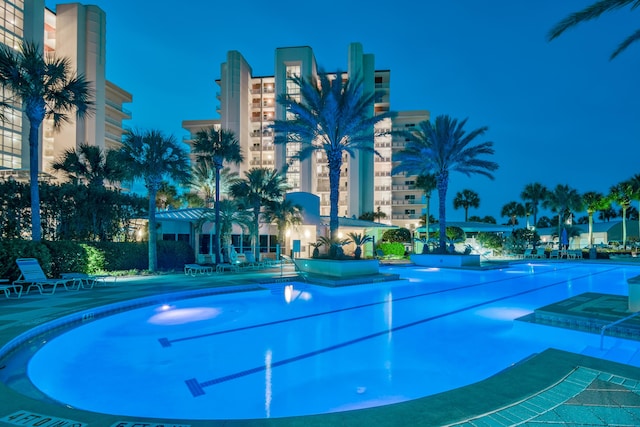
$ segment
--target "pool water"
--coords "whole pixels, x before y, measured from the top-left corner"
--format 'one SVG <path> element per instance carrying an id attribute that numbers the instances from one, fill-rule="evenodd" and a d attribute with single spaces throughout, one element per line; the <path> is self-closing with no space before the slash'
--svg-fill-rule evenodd
<path id="1" fill-rule="evenodd" d="M 31 359 L 28 365 L 29 378 L 39 390 L 61 403 L 89 411 L 132 416 L 186 419 L 227 419 L 268 418 L 325 413 L 377 406 L 419 398 L 477 382 L 549 347 L 581 353 L 599 348 L 600 336 L 516 321 L 536 308 L 586 292 L 627 295 L 627 279 L 640 274 L 640 268 L 613 264 L 561 263 L 522 264 L 501 270 L 481 271 L 447 270 L 412 267 L 383 267 L 380 271 L 400 274 L 402 281 L 337 288 L 328 288 L 301 283 L 266 285 L 264 290 L 186 299 L 167 300 L 166 304 L 145 307 L 98 319 L 66 332 L 49 341 Z M 640 343 L 607 337 L 606 348 L 626 347 L 627 363 L 635 364 Z M 602 352 L 601 357 L 621 351 Z"/>

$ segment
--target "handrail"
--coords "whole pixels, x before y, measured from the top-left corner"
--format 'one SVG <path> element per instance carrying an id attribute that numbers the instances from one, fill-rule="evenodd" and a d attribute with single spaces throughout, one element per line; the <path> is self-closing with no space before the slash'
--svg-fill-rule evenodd
<path id="1" fill-rule="evenodd" d="M 609 324 L 605 325 L 601 327 L 600 338 L 600 350 L 604 350 L 603 349 L 604 334 L 607 329 L 632 318 L 640 314 L 640 312 L 635 312 L 630 315 L 624 318 L 618 320 Z"/>

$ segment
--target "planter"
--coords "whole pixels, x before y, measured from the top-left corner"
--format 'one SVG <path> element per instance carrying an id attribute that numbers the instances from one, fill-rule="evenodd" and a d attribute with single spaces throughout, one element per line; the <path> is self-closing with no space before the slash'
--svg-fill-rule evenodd
<path id="1" fill-rule="evenodd" d="M 453 255 L 431 254 L 413 254 L 409 257 L 413 263 L 420 266 L 437 267 L 448 267 L 452 268 L 471 267 L 480 267 L 480 255 Z"/>
<path id="2" fill-rule="evenodd" d="M 300 270 L 307 274 L 343 278 L 356 277 L 370 275 L 374 275 L 379 273 L 379 262 L 376 260 L 340 260 L 303 258 L 295 260 L 297 265 Z"/>

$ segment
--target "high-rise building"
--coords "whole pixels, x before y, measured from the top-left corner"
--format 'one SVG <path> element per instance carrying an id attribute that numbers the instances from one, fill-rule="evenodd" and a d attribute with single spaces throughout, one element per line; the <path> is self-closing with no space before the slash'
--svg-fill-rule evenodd
<path id="1" fill-rule="evenodd" d="M 302 191 L 317 194 L 320 199 L 320 215 L 329 215 L 329 172 L 325 152 L 318 152 L 302 161 L 295 158 L 301 146 L 295 141 L 274 145 L 274 135 L 270 127 L 274 120 L 285 120 L 288 112 L 276 101 L 280 95 L 299 96 L 298 88 L 293 80 L 294 76 L 316 76 L 320 70 L 311 47 L 306 46 L 276 49 L 273 76 L 254 76 L 250 65 L 240 52 L 228 51 L 226 62 L 221 65 L 220 78 L 216 80 L 220 90 L 218 94 L 220 119 L 208 121 L 185 121 L 182 126 L 192 134 L 203 124 L 219 124 L 224 129 L 233 131 L 240 143 L 245 159 L 238 169 L 241 173 L 253 167 L 271 167 L 281 170 L 286 166 L 288 182 L 294 192 Z M 415 178 L 392 174 L 392 153 L 404 147 L 404 138 L 397 136 L 375 136 L 371 129 L 371 144 L 380 155 L 360 151 L 352 158 L 345 153 L 340 182 L 339 216 L 358 217 L 366 213 L 382 212 L 386 216 L 380 221 L 412 229 L 417 227 L 425 204 L 421 190 L 415 188 Z M 390 70 L 375 70 L 374 55 L 364 53 L 361 43 L 353 43 L 348 46 L 347 67 L 339 76 L 334 73 L 331 78 L 361 79 L 366 93 L 378 92 L 379 96 L 371 111 L 372 115 L 390 111 Z M 428 111 L 398 112 L 396 118 L 383 120 L 377 124 L 377 131 L 388 131 L 400 127 L 406 129 L 429 117 Z"/>
<path id="2" fill-rule="evenodd" d="M 106 79 L 106 14 L 97 6 L 74 3 L 57 5 L 56 12 L 46 8 L 43 0 L 26 1 L 20 0 L 1 0 L 0 7 L 0 42 L 18 49 L 23 40 L 35 43 L 42 48 L 45 55 L 51 54 L 69 59 L 73 70 L 82 75 L 91 83 L 94 94 L 95 108 L 91 115 L 79 120 L 75 116 L 57 132 L 53 129 L 52 120 L 45 120 L 41 128 L 39 164 L 42 172 L 50 171 L 50 166 L 65 150 L 77 148 L 81 144 L 96 145 L 103 149 L 118 148 L 124 131 L 123 121 L 131 118 L 131 113 L 122 106 L 132 101 L 132 95 Z M 19 100 L 14 100 L 14 108 L 7 114 L 8 120 L 0 124 L 0 168 L 3 175 L 18 175 L 22 171 L 28 171 L 29 166 L 28 121 L 20 111 Z M 12 99 L 10 94 L 4 92 L 3 99 Z"/>

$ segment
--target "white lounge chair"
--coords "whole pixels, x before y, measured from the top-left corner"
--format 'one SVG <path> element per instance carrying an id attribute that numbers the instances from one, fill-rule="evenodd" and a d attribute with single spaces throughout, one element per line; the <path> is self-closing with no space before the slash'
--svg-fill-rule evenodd
<path id="1" fill-rule="evenodd" d="M 525 259 L 534 258 L 533 251 L 534 250 L 530 248 L 526 248 L 523 255 L 523 259 Z"/>
<path id="2" fill-rule="evenodd" d="M 7 298 L 10 298 L 11 292 L 13 291 L 17 298 L 20 298 L 22 291 L 23 290 L 22 285 L 13 283 L 14 284 L 9 284 L 7 279 L 0 279 L 0 290 L 2 290 Z"/>
<path id="3" fill-rule="evenodd" d="M 264 262 L 257 261 L 252 251 L 245 251 L 244 253 L 246 265 L 247 267 L 257 269 L 262 268 L 265 266 Z"/>
<path id="4" fill-rule="evenodd" d="M 105 284 L 107 279 L 113 277 L 113 281 L 115 282 L 116 278 L 115 276 L 105 275 L 92 275 L 84 273 L 76 272 L 69 272 L 67 273 L 62 273 L 61 276 L 62 279 L 67 279 L 74 280 L 77 286 L 76 290 L 85 289 L 92 289 L 96 285 L 100 283 Z"/>
<path id="5" fill-rule="evenodd" d="M 67 290 L 72 289 L 76 285 L 80 286 L 79 279 L 48 278 L 43 271 L 37 259 L 33 258 L 19 258 L 16 261 L 22 275 L 17 280 L 13 282 L 15 284 L 24 285 L 29 284 L 26 291 L 27 295 L 33 287 L 39 290 L 40 294 L 45 294 L 45 288 L 47 287 L 51 288 L 51 292 L 47 293 L 53 295 L 60 284 Z"/>
<path id="6" fill-rule="evenodd" d="M 202 275 L 206 274 L 209 275 L 213 273 L 213 268 L 214 267 L 197 264 L 185 264 L 184 268 L 184 272 L 186 276 L 187 275 L 195 276 L 199 274 Z"/>

